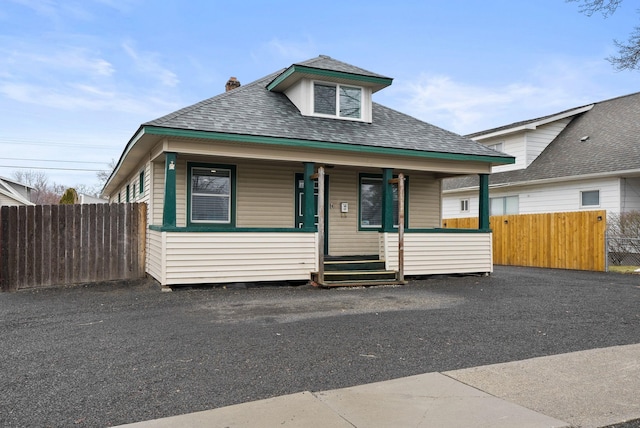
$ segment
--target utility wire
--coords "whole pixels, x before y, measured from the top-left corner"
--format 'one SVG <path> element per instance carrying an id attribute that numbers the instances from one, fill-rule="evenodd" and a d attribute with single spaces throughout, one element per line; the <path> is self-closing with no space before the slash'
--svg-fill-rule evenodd
<path id="1" fill-rule="evenodd" d="M 107 170 L 105 169 L 93 169 L 71 168 L 48 167 L 35 166 L 33 167 L 26 166 L 10 165 L 0 165 L 0 167 L 5 168 L 29 169 L 40 169 L 53 170 L 72 171 L 76 171 L 99 172 Z"/>
<path id="2" fill-rule="evenodd" d="M 12 160 L 27 161 L 46 162 L 50 162 L 71 163 L 94 164 L 99 164 L 108 165 L 108 162 L 88 161 L 78 161 L 64 160 L 42 159 L 19 158 L 7 157 L 0 157 L 0 160 Z"/>

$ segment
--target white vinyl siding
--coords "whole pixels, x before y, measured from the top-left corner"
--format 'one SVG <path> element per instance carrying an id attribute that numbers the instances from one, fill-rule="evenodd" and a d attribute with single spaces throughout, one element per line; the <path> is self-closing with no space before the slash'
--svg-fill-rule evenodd
<path id="1" fill-rule="evenodd" d="M 404 269 L 405 275 L 420 275 L 493 272 L 492 255 L 492 233 L 406 233 L 404 237 L 404 252 L 405 256 Z M 398 233 L 380 233 L 380 254 L 386 262 L 386 269 L 397 270 L 398 266 Z"/>
<path id="2" fill-rule="evenodd" d="M 613 178 L 594 179 L 556 183 L 551 183 L 544 185 L 512 186 L 502 189 L 490 189 L 490 197 L 493 198 L 518 195 L 518 214 L 528 214 L 577 211 L 596 208 L 614 212 L 620 212 L 621 190 L 620 180 L 614 176 Z M 478 195 L 476 190 L 471 192 L 445 194 L 443 204 L 443 218 L 478 217 Z M 581 191 L 599 190 L 600 203 L 599 207 L 581 207 Z M 459 200 L 463 197 L 470 197 L 470 211 L 468 215 L 462 215 L 459 211 Z"/>
<path id="3" fill-rule="evenodd" d="M 284 233 L 252 232 L 189 233 L 161 232 L 166 234 L 166 285 L 203 283 L 247 282 L 297 280 L 309 280 L 311 272 L 317 270 L 316 261 L 316 239 L 314 233 Z"/>

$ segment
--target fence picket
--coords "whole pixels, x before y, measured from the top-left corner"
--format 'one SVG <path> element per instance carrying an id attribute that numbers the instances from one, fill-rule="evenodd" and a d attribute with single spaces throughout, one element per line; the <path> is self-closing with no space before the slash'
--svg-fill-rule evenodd
<path id="1" fill-rule="evenodd" d="M 97 281 L 137 278 L 145 275 L 144 257 L 146 222 L 146 206 L 141 204 L 88 205 L 0 207 L 0 290 L 4 291 Z"/>
<path id="2" fill-rule="evenodd" d="M 606 229 L 606 211 L 592 211 L 570 212 L 544 214 L 530 214 L 495 216 L 490 216 L 490 226 L 493 232 L 493 259 L 495 264 L 598 271 L 606 271 L 605 233 Z M 450 218 L 443 220 L 443 226 L 450 228 L 477 228 L 477 218 Z"/>

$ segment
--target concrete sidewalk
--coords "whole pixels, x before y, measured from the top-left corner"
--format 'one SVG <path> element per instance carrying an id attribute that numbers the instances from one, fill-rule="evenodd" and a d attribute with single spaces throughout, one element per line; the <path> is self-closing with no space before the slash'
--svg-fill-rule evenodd
<path id="1" fill-rule="evenodd" d="M 440 373 L 431 373 L 324 392 L 305 392 L 205 411 L 125 425 L 131 427 L 270 427 L 282 426 L 311 428 L 432 427 L 561 427 L 600 427 L 625 421 L 640 418 L 640 344 L 598 349 Z"/>

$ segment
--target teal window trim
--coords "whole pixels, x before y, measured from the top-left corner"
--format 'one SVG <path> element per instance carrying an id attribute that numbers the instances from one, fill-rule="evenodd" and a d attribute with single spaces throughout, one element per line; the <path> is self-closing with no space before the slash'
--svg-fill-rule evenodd
<path id="1" fill-rule="evenodd" d="M 384 231 L 383 224 L 370 227 L 362 226 L 361 209 L 362 200 L 361 187 L 362 178 L 378 179 L 382 182 L 383 178 L 383 174 L 360 173 L 358 179 L 358 221 L 358 231 L 369 231 L 380 232 Z M 409 225 L 409 207 L 410 203 L 409 196 L 409 177 L 405 175 L 405 230 L 407 230 Z M 396 232 L 399 226 L 394 225 L 392 230 Z M 398 178 L 398 175 L 393 175 L 393 178 Z M 381 222 L 385 221 L 382 218 Z M 383 211 L 382 215 L 385 215 Z M 387 230 L 388 233 L 391 230 Z"/>
<path id="2" fill-rule="evenodd" d="M 139 174 L 139 193 L 141 196 L 144 195 L 144 170 L 141 170 Z"/>
<path id="3" fill-rule="evenodd" d="M 187 227 L 194 229 L 203 228 L 226 229 L 235 228 L 236 220 L 236 214 L 237 196 L 236 192 L 237 176 L 236 165 L 187 162 L 187 199 L 186 203 L 187 207 Z M 200 221 L 196 222 L 192 222 L 191 217 L 192 195 L 192 187 L 191 183 L 192 179 L 192 172 L 193 168 L 205 168 L 226 170 L 230 170 L 231 190 L 231 195 L 229 219 L 229 223 L 207 222 Z"/>

